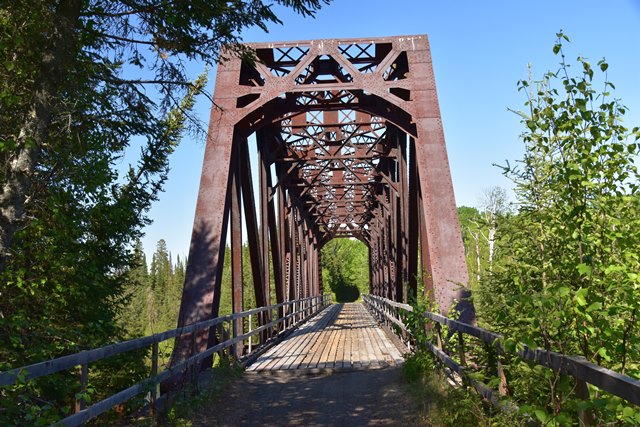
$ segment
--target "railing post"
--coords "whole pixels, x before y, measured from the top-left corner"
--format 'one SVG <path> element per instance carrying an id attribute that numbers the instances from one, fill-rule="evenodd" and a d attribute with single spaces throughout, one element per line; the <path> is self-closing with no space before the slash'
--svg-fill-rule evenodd
<path id="1" fill-rule="evenodd" d="M 436 322 L 434 326 L 436 330 L 437 340 L 437 344 L 440 351 L 444 351 L 444 342 L 442 336 L 442 329 L 440 323 Z"/>
<path id="2" fill-rule="evenodd" d="M 285 312 L 284 310 L 285 316 L 284 325 L 285 329 L 288 329 L 290 327 L 291 323 L 291 318 L 289 317 L 292 312 L 291 305 L 290 301 L 289 303 L 288 301 L 285 306 Z"/>
<path id="3" fill-rule="evenodd" d="M 502 396 L 506 396 L 508 393 L 508 387 L 506 377 L 503 366 L 502 361 L 501 345 L 499 340 L 496 340 L 495 344 L 496 352 L 497 372 L 499 379 L 499 394 Z"/>
<path id="4" fill-rule="evenodd" d="M 191 347 L 192 345 L 191 353 L 192 357 L 196 355 L 198 351 L 197 346 L 197 336 L 196 338 L 197 333 L 194 331 L 191 335 Z M 196 378 L 197 373 L 197 367 L 198 363 L 193 363 L 190 370 L 191 372 L 191 382 L 194 386 L 197 382 Z"/>
<path id="5" fill-rule="evenodd" d="M 402 337 L 402 341 L 406 343 L 408 340 L 408 335 L 406 330 L 402 328 L 401 333 Z M 396 320 L 401 321 L 400 310 L 399 308 L 396 308 Z M 404 322 L 400 322 L 403 324 L 404 324 Z M 405 327 L 406 329 L 406 324 Z"/>
<path id="6" fill-rule="evenodd" d="M 586 401 L 590 400 L 590 395 L 588 386 L 586 382 L 576 377 L 576 391 L 577 397 L 581 400 Z M 589 409 L 579 409 L 578 412 L 579 427 L 590 427 L 592 424 L 592 411 Z"/>
<path id="7" fill-rule="evenodd" d="M 77 397 L 75 400 L 75 413 L 78 413 L 86 408 L 86 402 L 85 395 L 87 391 L 88 367 L 88 363 L 83 363 L 78 371 L 78 379 L 80 383 L 80 390 L 78 394 L 79 398 Z"/>
<path id="8" fill-rule="evenodd" d="M 462 332 L 458 331 L 457 333 L 458 341 L 458 349 L 460 361 L 461 366 L 465 367 L 467 366 L 466 359 L 464 340 L 464 338 Z"/>
<path id="9" fill-rule="evenodd" d="M 150 393 L 150 414 L 152 418 L 155 418 L 156 412 L 156 401 L 160 395 L 160 384 L 154 381 L 153 383 L 153 387 Z M 158 373 L 158 368 L 159 346 L 156 340 L 152 345 L 151 375 L 153 379 Z"/>
<path id="10" fill-rule="evenodd" d="M 231 322 L 231 326 L 232 332 L 231 330 L 232 339 L 236 340 L 235 339 L 238 335 L 238 324 L 241 319 L 233 319 Z M 234 359 L 238 360 L 241 356 L 239 349 L 241 347 L 238 342 L 237 342 L 232 345 L 231 349 Z"/>
<path id="11" fill-rule="evenodd" d="M 263 310 L 259 312 L 259 326 L 261 327 L 266 325 L 267 321 L 267 317 L 266 313 L 264 309 L 261 309 Z M 266 329 L 265 329 L 261 332 L 260 337 L 260 343 L 263 344 L 268 340 L 268 333 Z"/>
<path id="12" fill-rule="evenodd" d="M 253 336 L 251 333 L 253 328 L 252 327 L 252 314 L 249 314 L 248 317 L 248 332 L 249 336 L 248 341 L 248 353 L 250 354 L 252 351 L 252 344 Z"/>

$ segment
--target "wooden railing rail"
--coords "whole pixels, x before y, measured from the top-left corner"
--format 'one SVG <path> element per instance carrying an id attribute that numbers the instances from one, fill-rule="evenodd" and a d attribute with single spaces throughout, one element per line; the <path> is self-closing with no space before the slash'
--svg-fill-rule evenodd
<path id="1" fill-rule="evenodd" d="M 506 379 L 502 367 L 501 355 L 505 352 L 501 335 L 476 326 L 456 321 L 435 313 L 425 312 L 421 317 L 434 323 L 435 334 L 437 338 L 437 345 L 427 342 L 428 349 L 444 364 L 462 377 L 478 390 L 482 395 L 500 406 L 503 405 L 491 387 L 470 377 L 466 372 L 465 352 L 463 334 L 475 337 L 495 348 L 498 375 L 500 380 L 499 394 L 504 395 L 507 391 Z M 582 357 L 566 355 L 539 348 L 533 349 L 521 343 L 516 353 L 521 359 L 535 363 L 576 379 L 577 390 L 582 400 L 589 400 L 587 383 L 636 405 L 640 405 L 640 381 L 592 363 Z M 372 313 L 381 321 L 397 326 L 404 335 L 411 333 L 403 322 L 402 311 L 413 312 L 413 308 L 409 305 L 399 303 L 373 295 L 363 295 L 363 300 Z M 458 335 L 458 350 L 460 363 L 456 362 L 451 356 L 440 330 L 441 326 L 447 326 L 449 333 L 447 339 L 451 339 L 454 334 Z M 579 414 L 582 421 L 589 418 L 583 414 Z"/>
<path id="2" fill-rule="evenodd" d="M 151 390 L 151 405 L 152 411 L 155 399 L 159 396 L 158 387 L 160 383 L 193 366 L 214 354 L 247 340 L 249 354 L 258 350 L 259 346 L 254 345 L 252 337 L 267 330 L 275 336 L 296 326 L 331 303 L 330 294 L 290 301 L 220 317 L 148 336 L 81 352 L 51 360 L 14 369 L 0 373 L 0 388 L 60 372 L 80 366 L 80 374 L 81 389 L 85 388 L 89 364 L 109 357 L 152 346 L 152 364 L 150 377 L 87 408 L 81 400 L 76 403 L 76 413 L 60 421 L 58 425 L 77 426 L 142 393 Z M 228 322 L 233 337 L 158 373 L 158 343 L 180 336 L 218 327 Z M 252 317 L 269 311 L 271 321 L 256 328 L 252 328 Z M 246 333 L 243 321 L 242 331 L 233 330 L 233 320 L 249 318 Z"/>

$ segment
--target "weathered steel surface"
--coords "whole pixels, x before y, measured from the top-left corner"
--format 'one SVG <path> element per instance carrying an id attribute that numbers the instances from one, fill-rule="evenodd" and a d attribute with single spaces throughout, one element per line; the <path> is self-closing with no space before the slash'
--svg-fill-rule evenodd
<path id="1" fill-rule="evenodd" d="M 370 39 L 341 39 L 251 44 L 259 61 L 252 64 L 231 58 L 218 67 L 214 100 L 199 193 L 179 324 L 183 325 L 216 316 L 229 205 L 230 177 L 241 177 L 257 304 L 270 303 L 270 278 L 273 271 L 277 301 L 320 294 L 319 249 L 334 237 L 355 237 L 369 246 L 371 289 L 374 294 L 405 302 L 416 291 L 417 253 L 421 254 L 422 275 L 426 288 L 432 290 L 441 312 L 446 314 L 454 302 L 462 300 L 468 279 L 445 145 L 427 36 L 407 36 Z M 233 144 L 245 146 L 248 136 L 256 132 L 259 169 L 258 202 L 254 204 L 246 171 L 236 171 L 249 162 L 246 147 L 237 151 L 241 159 L 230 166 Z M 179 342 L 176 360 L 186 357 L 190 346 Z M 463 320 L 473 320 L 473 306 L 463 307 Z M 197 344 L 206 346 L 203 336 Z M 236 270 L 242 268 L 235 259 Z"/>

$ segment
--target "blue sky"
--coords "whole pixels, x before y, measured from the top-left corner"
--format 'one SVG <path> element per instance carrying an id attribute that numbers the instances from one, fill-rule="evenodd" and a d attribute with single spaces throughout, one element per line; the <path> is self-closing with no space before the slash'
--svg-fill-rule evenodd
<path id="1" fill-rule="evenodd" d="M 510 184 L 493 164 L 521 158 L 522 145 L 518 137 L 523 129 L 518 117 L 506 108 L 522 109 L 525 99 L 517 90 L 517 81 L 527 77 L 527 63 L 532 65 L 534 79 L 549 70 L 557 70 L 558 58 L 552 52 L 556 32 L 561 29 L 572 39 L 564 51 L 571 62 L 579 55 L 589 58 L 594 63 L 605 56 L 610 66 L 607 74 L 616 87 L 615 95 L 629 108 L 625 121 L 629 127 L 640 126 L 640 0 L 491 1 L 367 0 L 335 0 L 312 19 L 298 16 L 283 8 L 274 8 L 284 25 L 271 25 L 268 34 L 257 28 L 246 29 L 242 38 L 248 42 L 276 41 L 428 34 L 457 205 L 476 206 L 483 189 L 496 185 L 510 188 Z M 171 171 L 163 193 L 149 212 L 154 223 L 146 228 L 143 244 L 149 257 L 159 239 L 163 238 L 174 255 L 187 256 L 205 142 L 186 137 L 171 158 Z M 195 109 L 204 122 L 208 121 L 210 102 L 202 96 Z M 203 70 L 198 64 L 193 64 L 194 75 Z M 215 70 L 211 70 L 209 88 L 215 80 Z"/>

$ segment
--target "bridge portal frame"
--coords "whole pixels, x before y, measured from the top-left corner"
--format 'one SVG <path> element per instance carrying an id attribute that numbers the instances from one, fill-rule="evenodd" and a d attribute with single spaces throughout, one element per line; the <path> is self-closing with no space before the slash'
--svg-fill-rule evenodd
<path id="1" fill-rule="evenodd" d="M 320 247 L 333 237 L 353 236 L 363 241 L 369 246 L 371 294 L 405 302 L 415 292 L 420 278 L 443 314 L 464 297 L 468 276 L 447 156 L 428 39 L 425 35 L 364 39 L 339 39 L 249 44 L 258 58 L 254 64 L 232 57 L 219 64 L 178 324 L 183 326 L 218 316 L 227 229 L 231 230 L 233 312 L 243 311 L 242 232 L 247 231 L 254 292 L 257 306 L 269 305 L 271 298 L 270 276 L 273 269 L 276 303 L 321 294 Z M 178 340 L 173 359 L 175 363 L 214 344 L 216 336 L 201 336 Z M 384 139 L 362 147 L 346 143 L 347 126 L 356 126 L 373 136 L 380 121 L 384 126 Z M 254 196 L 247 138 L 254 132 L 257 138 L 259 194 Z M 308 132 L 314 125 L 320 129 L 306 149 L 284 141 Z M 462 309 L 467 321 L 473 317 L 472 305 Z M 365 166 L 357 170 L 353 163 L 360 158 Z M 338 176 L 350 178 L 341 183 Z"/>

